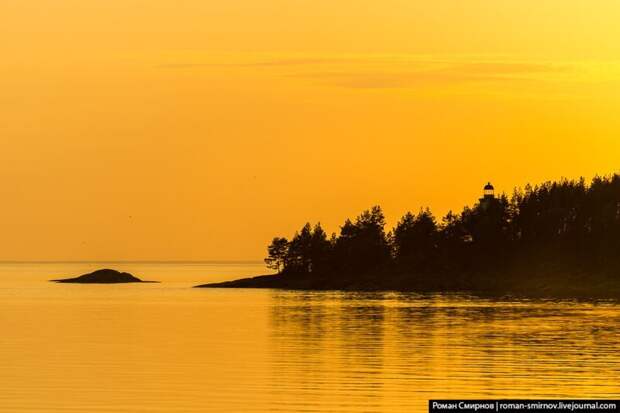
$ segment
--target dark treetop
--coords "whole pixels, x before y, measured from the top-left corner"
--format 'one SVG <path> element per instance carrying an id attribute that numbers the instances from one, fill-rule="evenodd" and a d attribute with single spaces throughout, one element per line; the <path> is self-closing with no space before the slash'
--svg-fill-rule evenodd
<path id="1" fill-rule="evenodd" d="M 427 291 L 462 291 L 501 294 L 511 293 L 533 295 L 604 296 L 620 297 L 620 175 L 597 177 L 588 185 L 584 180 L 564 180 L 516 189 L 510 197 L 503 194 L 497 198 L 488 184 L 482 198 L 472 207 L 466 207 L 459 213 L 449 212 L 439 223 L 428 208 L 405 214 L 391 231 L 386 232 L 384 215 L 380 207 L 376 206 L 362 213 L 354 220 L 346 220 L 337 234 L 327 235 L 320 225 L 305 224 L 291 239 L 276 237 L 268 247 L 266 263 L 279 274 L 208 285 L 203 287 L 238 287 L 316 289 Z"/>
<path id="2" fill-rule="evenodd" d="M 101 284 L 118 283 L 151 282 L 155 281 L 143 281 L 131 274 L 110 269 L 102 269 L 74 278 L 52 280 L 50 281 L 61 283 L 99 283 Z"/>

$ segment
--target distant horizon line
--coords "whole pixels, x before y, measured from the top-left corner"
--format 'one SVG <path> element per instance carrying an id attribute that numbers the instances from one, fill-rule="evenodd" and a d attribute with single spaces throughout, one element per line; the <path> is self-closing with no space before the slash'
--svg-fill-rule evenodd
<path id="1" fill-rule="evenodd" d="M 263 260 L 0 260 L 0 264 L 53 264 L 51 263 L 65 264 L 76 263 L 74 264 L 101 263 L 138 264 L 164 264 L 168 263 L 173 264 L 264 264 Z"/>

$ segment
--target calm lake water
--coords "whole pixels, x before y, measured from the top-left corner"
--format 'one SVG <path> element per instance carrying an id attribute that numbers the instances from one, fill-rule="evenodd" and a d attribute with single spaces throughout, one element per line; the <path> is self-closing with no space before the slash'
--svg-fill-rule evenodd
<path id="1" fill-rule="evenodd" d="M 538 300 L 494 300 L 457 296 L 380 293 L 296 292 L 265 290 L 190 289 L 192 285 L 267 272 L 260 264 L 121 264 L 72 263 L 66 264 L 0 264 L 0 412 L 233 412 L 246 411 L 321 412 L 424 412 L 429 398 L 620 398 L 620 307 L 617 303 Z M 131 272 L 144 279 L 165 281 L 160 284 L 95 285 L 56 284 L 45 281 L 51 278 L 76 275 L 102 267 L 111 267 Z"/>

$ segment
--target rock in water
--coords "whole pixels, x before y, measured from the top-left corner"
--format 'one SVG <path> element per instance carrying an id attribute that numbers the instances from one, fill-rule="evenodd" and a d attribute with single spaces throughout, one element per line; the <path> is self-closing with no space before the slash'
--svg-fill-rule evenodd
<path id="1" fill-rule="evenodd" d="M 151 282 L 149 281 L 143 281 L 131 274 L 110 269 L 101 269 L 88 274 L 73 278 L 50 280 L 54 282 L 65 283 L 98 283 L 102 284 L 113 283 Z"/>

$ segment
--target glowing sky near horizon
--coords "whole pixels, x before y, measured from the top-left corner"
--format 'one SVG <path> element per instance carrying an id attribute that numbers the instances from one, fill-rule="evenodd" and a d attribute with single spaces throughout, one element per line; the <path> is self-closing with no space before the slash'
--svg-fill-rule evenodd
<path id="1" fill-rule="evenodd" d="M 468 1 L 358 0 L 167 1 L 157 0 L 4 0 L 0 5 L 0 180 L 2 187 L 0 260 L 79 260 L 98 259 L 141 260 L 260 259 L 273 235 L 289 236 L 306 221 L 321 221 L 331 233 L 346 219 L 375 204 L 384 206 L 390 226 L 405 212 L 429 205 L 438 215 L 474 202 L 488 179 L 505 192 L 530 182 L 617 172 L 620 155 L 620 47 L 620 2 L 608 0 L 472 0 Z"/>

